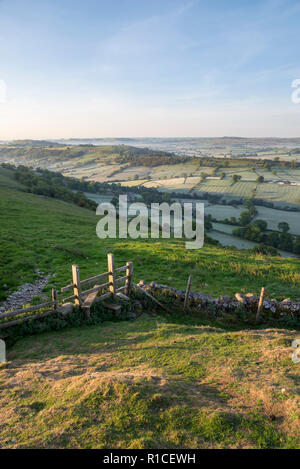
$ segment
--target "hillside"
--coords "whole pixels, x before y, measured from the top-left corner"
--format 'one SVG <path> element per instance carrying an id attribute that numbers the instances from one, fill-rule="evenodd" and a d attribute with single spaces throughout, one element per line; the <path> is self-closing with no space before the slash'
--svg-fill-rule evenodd
<path id="1" fill-rule="evenodd" d="M 63 201 L 24 192 L 17 187 L 15 181 L 3 173 L 0 177 L 0 205 L 1 255 L 2 265 L 0 281 L 1 295 L 3 299 L 9 294 L 9 289 L 18 288 L 22 283 L 32 281 L 37 278 L 36 269 L 55 275 L 47 287 L 69 283 L 71 272 L 71 264 L 77 263 L 86 277 L 106 268 L 106 253 L 113 250 L 120 265 L 128 260 L 133 260 L 135 268 L 134 275 L 135 280 L 158 281 L 179 288 L 185 287 L 188 275 L 193 272 L 193 288 L 217 296 L 221 294 L 233 296 L 237 291 L 258 293 L 262 285 L 266 286 L 272 296 L 281 299 L 287 297 L 298 298 L 300 285 L 299 260 L 266 257 L 232 249 L 220 248 L 207 244 L 200 250 L 185 250 L 184 240 L 176 239 L 123 240 L 113 239 L 100 240 L 96 235 L 96 224 L 98 220 L 95 214 L 91 211 Z"/>
<path id="2" fill-rule="evenodd" d="M 290 157 L 286 160 L 281 160 L 275 150 L 268 159 L 264 152 L 254 157 L 232 152 L 224 154 L 214 153 L 204 153 L 196 157 L 192 155 L 177 156 L 172 152 L 125 145 L 103 145 L 97 146 L 90 144 L 65 145 L 61 143 L 41 141 L 18 141 L 0 145 L 0 162 L 37 167 L 60 172 L 65 175 L 95 182 L 118 183 L 128 186 L 136 186 L 148 188 L 156 188 L 163 192 L 176 193 L 182 196 L 190 195 L 202 199 L 213 197 L 226 203 L 241 203 L 245 199 L 252 198 L 261 204 L 267 202 L 268 206 L 277 208 L 300 209 L 300 163 L 297 159 L 297 149 L 289 149 Z"/>
<path id="3" fill-rule="evenodd" d="M 113 322 L 36 335 L 18 341 L 8 351 L 8 364 L 0 367 L 1 409 L 0 448 L 138 448 L 294 448 L 299 447 L 299 375 L 297 365 L 291 361 L 291 341 L 300 334 L 294 330 L 264 329 L 245 331 L 205 320 L 199 317 L 168 315 L 147 308 L 137 320 Z M 299 260 L 266 257 L 207 244 L 198 251 L 186 251 L 182 240 L 99 240 L 95 232 L 97 218 L 92 211 L 64 201 L 25 192 L 24 187 L 14 180 L 9 170 L 0 171 L 0 254 L 2 262 L 0 285 L 2 300 L 12 290 L 36 279 L 43 273 L 51 276 L 44 293 L 48 295 L 52 286 L 57 288 L 71 281 L 71 264 L 78 263 L 83 278 L 106 270 L 106 255 L 108 251 L 114 252 L 117 265 L 131 259 L 134 264 L 134 280 L 155 280 L 177 287 L 185 287 L 188 275 L 193 273 L 193 288 L 214 295 L 233 295 L 237 291 L 258 293 L 263 284 L 275 298 L 300 298 Z"/>
<path id="4" fill-rule="evenodd" d="M 226 448 L 299 448 L 299 365 L 292 363 L 290 343 L 297 335 L 293 331 L 266 330 L 233 332 L 183 319 L 146 314 L 135 321 L 103 324 L 36 336 L 21 340 L 9 351 L 7 368 L 0 368 L 1 410 L 0 447 L 5 448 Z"/>

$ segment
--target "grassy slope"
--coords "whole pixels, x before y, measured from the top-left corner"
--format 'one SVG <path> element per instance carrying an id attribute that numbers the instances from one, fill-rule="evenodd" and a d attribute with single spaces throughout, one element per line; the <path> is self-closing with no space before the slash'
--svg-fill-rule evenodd
<path id="1" fill-rule="evenodd" d="M 145 315 L 136 321 L 91 326 L 27 338 L 17 343 L 7 356 L 12 363 L 0 370 L 0 405 L 1 409 L 0 448 L 223 448 L 300 448 L 299 408 L 299 365 L 292 363 L 290 343 L 298 335 L 291 331 L 265 330 L 232 332 L 194 323 L 187 319 L 179 321 L 161 316 Z"/>
<path id="2" fill-rule="evenodd" d="M 8 186 L 15 183 L 1 173 L 0 182 L 0 234 L 1 238 L 0 249 L 1 268 L 0 275 L 0 294 L 4 299 L 8 288 L 15 288 L 25 282 L 34 280 L 35 276 L 34 269 L 38 268 L 46 273 L 55 274 L 48 287 L 54 286 L 58 287 L 71 282 L 71 264 L 76 263 L 80 266 L 82 279 L 101 271 L 106 271 L 106 254 L 110 251 L 115 252 L 117 265 L 123 265 L 126 260 L 134 261 L 134 278 L 139 281 L 142 277 L 145 281 L 154 280 L 177 287 L 185 287 L 188 275 L 193 273 L 193 290 L 204 291 L 214 296 L 225 295 L 234 295 L 237 291 L 258 293 L 262 285 L 267 287 L 270 295 L 279 299 L 285 297 L 298 298 L 300 289 L 299 259 L 266 258 L 228 249 L 221 249 L 207 245 L 199 250 L 186 250 L 182 240 L 100 240 L 96 235 L 97 218 L 94 213 L 71 204 L 26 193 Z"/>
<path id="3" fill-rule="evenodd" d="M 132 322 L 110 323 L 29 337 L 18 342 L 8 352 L 8 366 L 0 368 L 0 447 L 79 447 L 83 448 L 108 447 L 140 448 L 213 447 L 299 447 L 299 366 L 292 363 L 290 343 L 299 334 L 292 331 L 265 330 L 232 332 L 200 324 L 199 320 L 181 319 L 151 315 Z M 0 176 L 1 282 L 15 287 L 34 278 L 34 267 L 54 273 L 53 284 L 57 286 L 70 282 L 70 263 L 79 263 L 83 277 L 106 270 L 106 253 L 112 249 L 119 265 L 130 259 L 134 261 L 135 279 L 155 280 L 184 287 L 188 273 L 193 273 L 194 287 L 217 295 L 258 289 L 264 283 L 278 296 L 299 296 L 299 260 L 257 258 L 248 254 L 208 246 L 198 251 L 186 251 L 181 241 L 129 241 L 98 240 L 95 233 L 96 218 L 93 213 L 70 204 L 24 193 L 2 172 Z M 207 281 L 208 287 L 200 286 Z"/>

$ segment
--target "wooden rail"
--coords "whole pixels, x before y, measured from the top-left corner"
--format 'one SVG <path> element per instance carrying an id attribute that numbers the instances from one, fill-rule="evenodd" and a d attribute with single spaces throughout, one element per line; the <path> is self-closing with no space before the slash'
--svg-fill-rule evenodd
<path id="1" fill-rule="evenodd" d="M 0 320 L 14 317 L 26 314 L 31 312 L 38 311 L 47 307 L 52 306 L 52 310 L 39 314 L 37 313 L 33 315 L 20 317 L 21 318 L 11 321 L 0 322 L 0 330 L 14 325 L 20 324 L 29 320 L 38 318 L 45 317 L 53 313 L 57 312 L 57 308 L 58 304 L 56 292 L 54 289 L 52 292 L 52 298 L 54 298 L 54 301 L 44 303 L 17 310 L 2 314 L 0 314 Z"/>

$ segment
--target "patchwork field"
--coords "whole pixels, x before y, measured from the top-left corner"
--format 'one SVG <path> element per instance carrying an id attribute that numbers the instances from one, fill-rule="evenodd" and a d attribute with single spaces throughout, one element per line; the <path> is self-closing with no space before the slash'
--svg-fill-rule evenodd
<path id="1" fill-rule="evenodd" d="M 175 152 L 180 146 L 180 142 L 169 140 L 171 153 L 167 153 L 156 146 L 161 144 L 162 148 L 166 148 L 161 140 L 157 142 L 148 139 L 154 149 L 141 147 L 143 138 L 136 147 L 122 144 L 98 145 L 86 144 L 66 145 L 66 143 L 23 141 L 0 146 L 0 161 L 9 162 L 16 165 L 23 164 L 58 171 L 65 175 L 91 181 L 104 182 L 117 182 L 123 185 L 153 187 L 161 191 L 176 192 L 182 194 L 192 192 L 216 194 L 229 198 L 261 198 L 277 204 L 300 204 L 300 185 L 290 185 L 286 181 L 296 184 L 300 184 L 300 169 L 297 162 L 297 150 L 281 147 L 274 141 L 274 149 L 264 148 L 262 142 L 250 143 L 227 140 L 220 143 L 222 139 L 184 140 L 184 144 L 192 149 L 194 145 L 202 145 L 204 150 L 199 153 Z M 258 176 L 264 177 L 264 182 L 257 184 Z M 264 160 L 264 158 L 272 154 L 273 160 Z M 242 179 L 233 183 L 234 175 Z M 287 156 L 286 162 L 279 159 Z M 251 145 L 257 145 L 256 152 Z M 246 157 L 253 155 L 252 160 Z M 198 154 L 201 158 L 193 156 Z M 277 184 L 281 181 L 282 185 Z"/>
<path id="2" fill-rule="evenodd" d="M 285 186 L 270 184 L 259 184 L 255 193 L 255 197 L 276 202 L 282 201 L 293 204 L 299 203 L 300 199 L 300 186 Z"/>
<path id="3" fill-rule="evenodd" d="M 181 192 L 188 192 L 196 186 L 200 181 L 200 177 L 189 177 L 185 178 L 180 178 L 166 179 L 158 180 L 154 180 L 148 181 L 142 184 L 145 187 L 155 188 L 157 189 L 169 191 L 174 192 L 172 191 Z"/>

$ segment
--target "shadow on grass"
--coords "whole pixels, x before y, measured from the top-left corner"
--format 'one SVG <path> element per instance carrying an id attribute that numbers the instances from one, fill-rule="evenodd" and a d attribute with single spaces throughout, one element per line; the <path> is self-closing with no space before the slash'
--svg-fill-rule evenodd
<path id="1" fill-rule="evenodd" d="M 144 377 L 136 381 L 132 379 L 106 381 L 101 383 L 73 405 L 69 415 L 70 425 L 67 421 L 62 438 L 48 438 L 47 447 L 112 448 L 143 448 L 150 449 L 169 448 L 239 448 L 243 447 L 258 448 L 277 448 L 292 447 L 296 445 L 295 441 L 280 433 L 273 422 L 260 412 L 249 416 L 241 409 L 230 409 L 225 399 L 214 385 L 191 386 L 179 380 L 153 380 Z"/>

